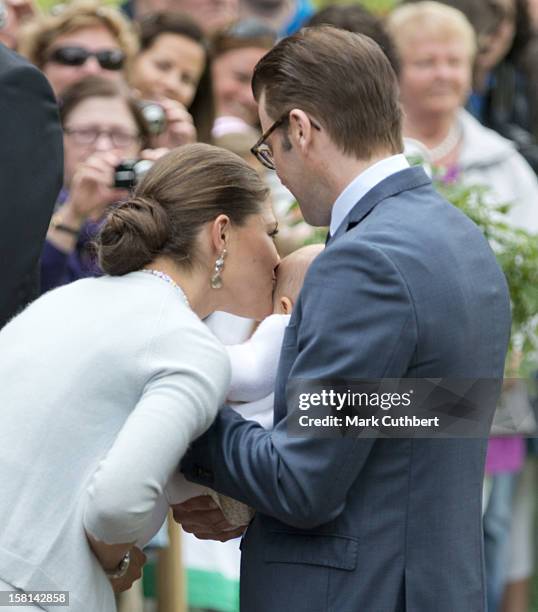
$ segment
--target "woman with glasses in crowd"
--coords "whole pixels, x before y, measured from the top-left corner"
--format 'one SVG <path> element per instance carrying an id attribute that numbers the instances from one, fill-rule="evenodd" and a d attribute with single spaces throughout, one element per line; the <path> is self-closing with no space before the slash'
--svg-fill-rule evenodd
<path id="1" fill-rule="evenodd" d="M 122 161 L 144 157 L 154 159 L 160 152 L 146 149 L 149 137 L 146 123 L 137 102 L 123 85 L 95 75 L 73 85 L 65 91 L 60 111 L 61 120 L 64 131 L 64 186 L 48 232 L 42 256 L 41 280 L 42 292 L 86 276 L 92 276 L 99 273 L 95 255 L 92 246 L 99 224 L 107 208 L 113 203 L 129 196 L 128 189 L 115 187 L 115 169 Z"/>

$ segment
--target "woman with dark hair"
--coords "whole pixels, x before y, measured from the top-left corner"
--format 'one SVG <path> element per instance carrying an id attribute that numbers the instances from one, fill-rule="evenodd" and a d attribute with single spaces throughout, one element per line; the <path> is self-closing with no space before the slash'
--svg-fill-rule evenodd
<path id="1" fill-rule="evenodd" d="M 201 321 L 216 309 L 261 320 L 272 312 L 272 295 L 278 256 L 273 240 L 277 222 L 267 202 L 267 191 L 257 173 L 235 154 L 208 145 L 194 144 L 175 149 L 154 164 L 130 198 L 109 211 L 97 241 L 102 277 L 83 279 L 44 294 L 0 332 L 0 404 L 2 408 L 2 443 L 0 447 L 0 525 L 0 589 L 4 591 L 69 591 L 71 610 L 109 612 L 115 611 L 113 591 L 127 589 L 138 576 L 145 558 L 139 549 L 152 536 L 150 525 L 162 524 L 168 510 L 166 488 L 190 442 L 207 430 L 226 394 L 231 369 L 223 347 Z"/>
<path id="2" fill-rule="evenodd" d="M 41 288 L 45 291 L 80 278 L 97 274 L 99 270 L 91 244 L 105 211 L 110 204 L 126 198 L 129 194 L 128 189 L 115 187 L 115 169 L 122 161 L 144 157 L 154 160 L 159 153 L 147 149 L 149 138 L 148 128 L 137 102 L 124 84 L 94 75 L 66 89 L 60 103 L 60 117 L 64 132 L 64 185 L 48 233 L 42 256 L 41 273 Z"/>
<path id="3" fill-rule="evenodd" d="M 213 42 L 213 58 L 212 72 L 217 120 L 213 132 L 215 136 L 219 136 L 227 131 L 231 131 L 230 126 L 245 124 L 251 127 L 258 127 L 257 104 L 252 93 L 251 82 L 254 68 L 258 62 L 274 45 L 276 41 L 276 33 L 261 22 L 252 19 L 238 22 L 216 35 Z"/>
<path id="4" fill-rule="evenodd" d="M 210 57 L 208 44 L 200 27 L 186 15 L 171 12 L 150 14 L 139 21 L 139 31 L 140 51 L 134 60 L 130 76 L 131 85 L 137 90 L 142 98 L 160 102 L 167 113 L 168 122 L 175 118 L 183 118 L 183 125 L 178 127 L 178 142 L 159 142 L 160 146 L 176 146 L 195 139 L 197 135 L 198 141 L 209 142 L 214 115 Z M 189 124 L 197 130 L 188 130 Z"/>

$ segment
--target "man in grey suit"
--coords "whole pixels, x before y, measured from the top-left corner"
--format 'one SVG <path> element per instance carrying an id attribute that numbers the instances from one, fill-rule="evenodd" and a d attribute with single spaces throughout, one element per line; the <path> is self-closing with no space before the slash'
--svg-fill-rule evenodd
<path id="1" fill-rule="evenodd" d="M 396 77 L 380 48 L 370 38 L 330 28 L 311 28 L 282 41 L 259 62 L 252 81 L 265 134 L 254 150 L 265 165 L 274 165 L 282 182 L 296 195 L 305 219 L 314 226 L 330 225 L 329 244 L 311 266 L 285 334 L 275 392 L 275 428 L 268 432 L 224 406 L 211 429 L 194 444 L 180 466 L 187 477 L 249 504 L 257 511 L 242 540 L 241 609 L 247 612 L 482 612 L 485 608 L 480 500 L 487 439 L 444 439 L 290 436 L 287 431 L 293 408 L 286 403 L 286 387 L 291 380 L 414 379 L 502 379 L 510 325 L 510 308 L 505 280 L 484 237 L 474 224 L 437 194 L 421 167 L 410 168 L 402 153 L 401 118 Z M 227 538 L 221 512 L 209 509 L 200 498 L 175 507 L 176 520 L 200 537 Z M 495 401 L 483 407 L 486 423 L 494 410 Z"/>

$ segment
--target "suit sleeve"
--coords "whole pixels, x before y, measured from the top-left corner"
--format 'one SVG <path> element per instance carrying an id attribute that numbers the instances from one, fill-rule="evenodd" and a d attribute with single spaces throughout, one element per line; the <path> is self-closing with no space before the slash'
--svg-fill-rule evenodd
<path id="1" fill-rule="evenodd" d="M 292 334 L 294 321 L 298 321 L 296 345 L 298 352 L 288 379 L 336 379 L 397 378 L 404 375 L 414 354 L 417 332 L 413 305 L 405 281 L 388 257 L 375 248 L 354 244 L 344 236 L 318 257 L 310 270 L 290 325 Z M 188 478 L 212 487 L 288 524 L 301 528 L 312 528 L 336 518 L 344 508 L 347 492 L 361 471 L 375 443 L 374 439 L 293 437 L 288 435 L 288 416 L 278 423 L 274 430 L 267 432 L 254 423 L 245 421 L 230 409 L 220 411 L 215 423 L 206 434 L 194 444 L 182 463 L 182 469 Z M 287 350 L 286 341 L 280 359 Z"/>
<path id="2" fill-rule="evenodd" d="M 0 260 L 10 262 L 0 277 L 0 327 L 30 301 L 38 295 L 38 262 L 53 208 L 62 183 L 63 173 L 62 135 L 56 102 L 47 80 L 39 70 L 18 56 L 0 45 L 0 190 L 2 201 L 0 208 Z"/>

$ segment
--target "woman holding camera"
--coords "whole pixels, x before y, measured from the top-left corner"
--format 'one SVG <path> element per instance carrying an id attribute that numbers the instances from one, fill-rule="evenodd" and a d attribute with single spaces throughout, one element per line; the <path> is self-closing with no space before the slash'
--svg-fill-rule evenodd
<path id="1" fill-rule="evenodd" d="M 116 167 L 124 161 L 140 158 L 155 159 L 164 151 L 146 149 L 148 142 L 148 132 L 146 123 L 138 105 L 123 85 L 96 76 L 87 78 L 67 89 L 63 97 L 60 112 L 64 133 L 64 187 L 49 229 L 42 257 L 41 282 L 42 292 L 86 276 L 92 276 L 98 273 L 95 254 L 90 247 L 105 211 L 111 203 L 127 198 L 130 193 L 126 188 L 114 188 Z"/>
<path id="2" fill-rule="evenodd" d="M 167 509 L 164 489 L 191 441 L 210 425 L 229 385 L 229 365 L 225 351 L 201 320 L 217 309 L 260 320 L 272 312 L 272 293 L 278 256 L 273 240 L 277 222 L 267 203 L 267 191 L 257 173 L 235 154 L 208 145 L 194 144 L 176 149 L 156 162 L 128 200 L 109 210 L 97 242 L 103 277 L 83 279 L 43 295 L 0 331 L 0 403 L 2 410 L 0 457 L 0 591 L 69 591 L 71 611 L 115 611 L 113 590 L 125 589 L 139 576 L 144 557 L 139 548 L 152 534 L 147 531 L 158 513 L 162 523 Z"/>
<path id="3" fill-rule="evenodd" d="M 211 78 L 211 65 L 208 42 L 199 26 L 186 15 L 175 12 L 159 12 L 144 16 L 138 23 L 140 50 L 133 60 L 128 76 L 130 83 L 143 99 L 159 103 L 163 109 L 168 129 L 156 137 L 155 145 L 172 148 L 192 141 L 210 142 L 214 115 L 213 94 Z"/>

